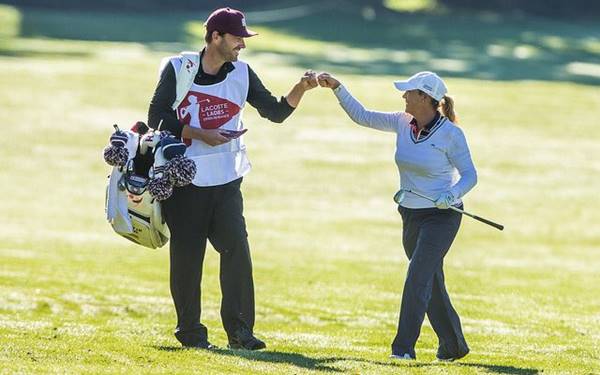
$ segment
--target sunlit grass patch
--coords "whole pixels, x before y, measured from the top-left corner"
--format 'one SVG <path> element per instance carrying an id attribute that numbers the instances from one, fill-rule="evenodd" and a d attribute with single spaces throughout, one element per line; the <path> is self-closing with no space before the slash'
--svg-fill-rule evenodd
<path id="1" fill-rule="evenodd" d="M 434 9 L 437 4 L 436 0 L 385 0 L 384 5 L 389 8 L 394 10 L 401 11 L 415 12 L 416 11 L 430 10 Z"/>

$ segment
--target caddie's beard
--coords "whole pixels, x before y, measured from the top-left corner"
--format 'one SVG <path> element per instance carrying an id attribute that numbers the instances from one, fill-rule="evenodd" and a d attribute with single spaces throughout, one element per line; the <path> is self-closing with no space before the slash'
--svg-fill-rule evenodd
<path id="1" fill-rule="evenodd" d="M 230 62 L 234 62 L 238 60 L 238 56 L 226 43 L 222 43 L 222 44 L 218 46 L 218 49 L 219 53 L 223 59 L 224 60 Z"/>

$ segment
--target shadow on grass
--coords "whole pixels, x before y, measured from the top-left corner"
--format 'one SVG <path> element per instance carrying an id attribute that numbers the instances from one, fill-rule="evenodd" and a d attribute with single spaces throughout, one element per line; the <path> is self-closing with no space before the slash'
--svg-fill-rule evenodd
<path id="1" fill-rule="evenodd" d="M 257 351 L 235 350 L 217 348 L 207 351 L 207 353 L 233 357 L 240 357 L 248 360 L 275 363 L 279 363 L 291 365 L 305 369 L 320 370 L 334 372 L 342 372 L 343 370 L 327 365 L 328 362 L 332 362 L 329 358 L 321 359 L 308 357 L 302 354 L 276 351 Z M 190 350 L 186 348 L 170 346 L 154 346 L 157 350 L 172 352 Z"/>
<path id="2" fill-rule="evenodd" d="M 528 375 L 538 374 L 538 369 L 522 368 L 511 366 L 457 362 L 453 363 L 435 362 L 428 363 L 416 362 L 405 362 L 393 360 L 385 361 L 370 360 L 359 358 L 337 356 L 333 357 L 313 358 L 302 354 L 277 351 L 254 351 L 219 349 L 214 349 L 206 352 L 208 353 L 232 357 L 240 357 L 251 361 L 255 361 L 286 364 L 309 370 L 320 370 L 334 372 L 342 372 L 347 371 L 336 366 L 336 362 L 358 362 L 378 366 L 398 368 L 412 368 L 445 367 L 451 366 L 460 367 L 473 367 L 490 373 L 501 374 Z M 177 346 L 154 346 L 155 349 L 171 352 L 190 350 Z"/>
<path id="3" fill-rule="evenodd" d="M 89 57 L 92 55 L 90 53 L 71 51 L 68 52 L 64 51 L 43 51 L 28 49 L 18 49 L 6 48 L 0 45 L 0 56 L 13 57 L 17 58 L 21 57 L 26 58 L 28 57 L 37 58 L 60 59 L 65 58 L 82 58 Z"/>
<path id="4" fill-rule="evenodd" d="M 524 368 L 520 368 L 511 366 L 495 365 L 488 365 L 472 363 L 461 363 L 459 362 L 455 364 L 461 367 L 473 367 L 485 370 L 490 373 L 503 374 L 526 375 L 532 375 L 540 373 L 537 369 Z"/>

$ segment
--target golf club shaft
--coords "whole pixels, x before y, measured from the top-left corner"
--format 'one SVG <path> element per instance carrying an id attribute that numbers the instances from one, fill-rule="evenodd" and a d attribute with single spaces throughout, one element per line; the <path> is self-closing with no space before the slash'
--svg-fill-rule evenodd
<path id="1" fill-rule="evenodd" d="M 502 231 L 504 228 L 504 226 L 500 224 L 493 222 L 489 220 L 470 213 L 453 206 L 449 206 L 449 208 L 464 215 L 466 215 L 474 219 L 491 226 L 497 229 Z M 410 190 L 404 190 L 407 192 L 411 193 L 420 197 L 428 200 L 432 202 L 435 202 L 435 200 L 431 198 L 417 192 Z"/>

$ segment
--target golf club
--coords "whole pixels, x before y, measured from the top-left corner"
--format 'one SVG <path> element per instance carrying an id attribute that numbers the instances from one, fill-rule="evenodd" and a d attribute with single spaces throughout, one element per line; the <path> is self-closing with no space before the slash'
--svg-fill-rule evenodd
<path id="1" fill-rule="evenodd" d="M 505 228 L 503 225 L 493 222 L 489 220 L 470 213 L 453 206 L 451 206 L 448 208 L 465 215 L 466 215 L 474 219 L 489 225 L 501 231 Z M 411 193 L 420 197 L 428 200 L 435 203 L 435 200 L 431 198 L 417 192 L 413 191 L 409 189 L 402 189 L 397 192 L 394 196 L 394 200 L 397 204 L 401 203 L 404 197 L 405 193 Z"/>

